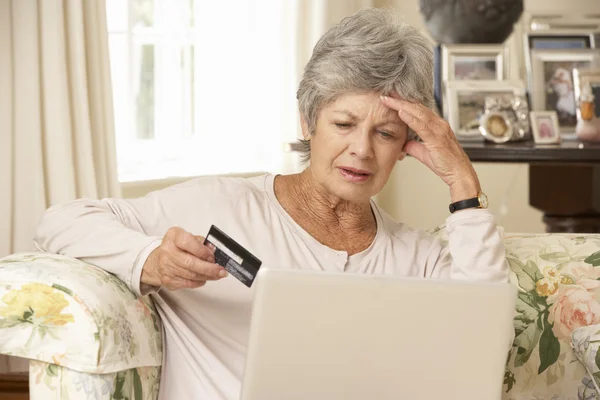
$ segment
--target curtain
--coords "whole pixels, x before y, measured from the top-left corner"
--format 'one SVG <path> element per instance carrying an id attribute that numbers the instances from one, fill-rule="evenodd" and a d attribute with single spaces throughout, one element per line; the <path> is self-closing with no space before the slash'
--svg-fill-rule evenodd
<path id="1" fill-rule="evenodd" d="M 374 0 L 290 0 L 286 2 L 285 19 L 289 21 L 284 32 L 284 36 L 287 50 L 286 59 L 291 61 L 285 67 L 285 81 L 290 83 L 284 87 L 283 100 L 287 115 L 292 115 L 293 119 L 289 117 L 285 124 L 292 124 L 296 127 L 295 134 L 296 139 L 302 137 L 296 98 L 296 91 L 301 80 L 305 66 L 309 61 L 316 43 L 329 27 L 337 23 L 342 19 L 362 9 L 374 6 Z M 299 155 L 291 155 L 288 163 L 292 165 L 283 170 L 290 173 L 298 172 L 304 169 Z"/>
<path id="2" fill-rule="evenodd" d="M 0 0 L 0 193 L 0 257 L 13 253 L 33 250 L 32 239 L 36 225 L 44 212 L 49 206 L 79 198 L 120 197 L 120 189 L 117 174 L 110 72 L 109 67 L 105 4 L 103 0 Z M 28 367 L 25 361 L 0 357 L 0 372 L 24 370 Z"/>
<path id="3" fill-rule="evenodd" d="M 363 8 L 373 7 L 373 0 L 294 0 L 295 25 L 296 27 L 295 55 L 298 83 L 300 81 L 304 67 L 309 60 L 314 46 L 318 40 L 325 32 L 329 27 L 338 22 L 345 17 L 354 13 Z"/>

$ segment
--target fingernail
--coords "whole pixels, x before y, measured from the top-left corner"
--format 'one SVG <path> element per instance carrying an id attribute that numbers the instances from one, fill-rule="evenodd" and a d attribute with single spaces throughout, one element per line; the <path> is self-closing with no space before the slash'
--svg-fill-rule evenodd
<path id="1" fill-rule="evenodd" d="M 389 99 L 389 97 L 387 96 L 381 95 L 380 97 L 382 101 L 388 101 Z"/>
<path id="2" fill-rule="evenodd" d="M 223 278 L 227 277 L 228 273 L 226 270 L 220 270 L 218 276 L 219 274 L 219 277 Z"/>

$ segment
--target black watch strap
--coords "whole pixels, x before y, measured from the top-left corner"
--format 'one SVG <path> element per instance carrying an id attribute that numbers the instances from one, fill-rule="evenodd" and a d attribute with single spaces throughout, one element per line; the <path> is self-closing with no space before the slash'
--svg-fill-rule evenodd
<path id="1" fill-rule="evenodd" d="M 478 197 L 474 197 L 476 198 L 473 198 L 456 202 L 449 205 L 449 209 L 450 213 L 455 213 L 453 212 L 457 211 L 470 208 L 478 208 L 482 205 L 480 205 L 480 201 Z"/>

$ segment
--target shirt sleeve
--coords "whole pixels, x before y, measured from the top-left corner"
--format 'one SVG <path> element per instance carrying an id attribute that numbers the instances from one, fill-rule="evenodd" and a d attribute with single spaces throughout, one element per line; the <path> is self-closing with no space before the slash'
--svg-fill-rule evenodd
<path id="1" fill-rule="evenodd" d="M 431 246 L 428 257 L 426 271 L 430 271 L 429 277 L 448 278 L 456 280 L 466 280 L 496 282 L 509 282 L 509 269 L 502 237 L 500 230 L 497 226 L 493 215 L 488 210 L 480 209 L 471 209 L 458 212 L 450 216 L 446 222 L 446 231 L 448 238 L 448 244 L 444 245 L 440 239 L 436 238 Z"/>
<path id="2" fill-rule="evenodd" d="M 159 246 L 166 231 L 174 225 L 194 234 L 201 234 L 206 231 L 210 225 L 209 212 L 219 202 L 218 195 L 212 195 L 220 186 L 218 181 L 210 179 L 190 181 L 151 193 L 143 197 L 132 199 L 110 199 L 94 200 L 82 199 L 49 208 L 42 218 L 35 232 L 34 245 L 40 251 L 66 255 L 96 265 L 120 278 L 137 295 L 144 295 L 159 289 L 141 283 L 142 269 L 150 253 Z"/>
<path id="3" fill-rule="evenodd" d="M 146 287 L 143 294 L 140 285 L 142 268 L 148 256 L 162 241 L 161 237 L 148 235 L 144 232 L 126 200 L 111 199 L 95 200 L 82 199 L 49 208 L 41 219 L 34 236 L 34 245 L 40 251 L 66 255 L 96 265 L 120 278 L 138 297 L 152 291 L 151 287 Z"/>

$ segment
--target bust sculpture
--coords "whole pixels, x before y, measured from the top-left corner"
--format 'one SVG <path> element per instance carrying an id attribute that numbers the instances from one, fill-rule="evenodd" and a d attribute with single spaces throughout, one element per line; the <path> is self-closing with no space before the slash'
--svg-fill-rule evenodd
<path id="1" fill-rule="evenodd" d="M 420 0 L 420 10 L 423 15 L 427 29 L 434 39 L 441 44 L 456 44 L 460 43 L 485 44 L 503 43 L 513 31 L 513 27 L 520 17 L 523 11 L 523 0 Z"/>

